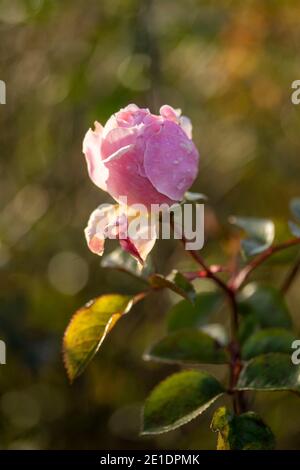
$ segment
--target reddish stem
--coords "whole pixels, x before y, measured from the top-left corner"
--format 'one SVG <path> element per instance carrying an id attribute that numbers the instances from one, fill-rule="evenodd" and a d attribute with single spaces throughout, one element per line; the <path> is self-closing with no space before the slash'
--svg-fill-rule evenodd
<path id="1" fill-rule="evenodd" d="M 215 272 L 212 271 L 209 266 L 207 266 L 205 262 L 201 256 L 200 257 L 199 253 L 193 250 L 188 250 L 188 252 L 194 259 L 197 263 L 201 265 L 204 270 L 205 274 L 206 273 L 205 277 L 209 278 L 214 280 L 216 284 L 228 294 L 228 293 L 231 289 L 227 286 L 228 285 L 215 275 Z M 185 243 L 185 239 L 183 239 L 183 243 Z"/>
<path id="2" fill-rule="evenodd" d="M 235 291 L 241 287 L 241 286 L 255 269 L 261 265 L 272 256 L 276 253 L 296 245 L 300 244 L 300 236 L 289 240 L 285 242 L 271 247 L 259 255 L 255 257 L 252 261 L 241 270 L 239 272 L 236 276 L 231 282 L 230 287 Z"/>
<path id="3" fill-rule="evenodd" d="M 202 270 L 200 271 L 184 272 L 183 275 L 190 281 L 192 281 L 198 278 L 205 278 L 210 277 L 207 271 L 206 270 Z M 209 271 L 214 274 L 223 272 L 227 272 L 230 270 L 227 267 L 218 265 L 210 265 L 209 267 Z"/>
<path id="4" fill-rule="evenodd" d="M 232 339 L 229 346 L 229 350 L 231 358 L 230 363 L 230 390 L 233 395 L 233 406 L 236 414 L 240 414 L 245 408 L 245 404 L 243 398 L 243 393 L 234 390 L 238 380 L 242 365 L 241 358 L 240 345 L 238 339 L 238 329 L 239 325 L 238 310 L 235 291 L 228 285 L 216 276 L 214 272 L 206 264 L 200 255 L 196 252 L 191 250 L 189 253 L 202 267 L 204 269 L 205 277 L 209 278 L 215 281 L 218 286 L 224 291 L 228 298 L 232 313 L 231 319 L 232 319 L 231 325 Z M 202 277 L 203 275 L 203 271 L 201 271 Z"/>
<path id="5" fill-rule="evenodd" d="M 300 270 L 300 259 L 299 257 L 296 261 L 296 262 L 292 267 L 284 281 L 281 288 L 281 292 L 284 294 L 286 294 L 290 288 L 293 282 L 297 276 Z"/>

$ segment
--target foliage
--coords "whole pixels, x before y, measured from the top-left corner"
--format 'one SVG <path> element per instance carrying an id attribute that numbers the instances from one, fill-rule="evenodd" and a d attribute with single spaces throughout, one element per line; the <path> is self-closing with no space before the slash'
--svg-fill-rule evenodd
<path id="1" fill-rule="evenodd" d="M 208 292 L 198 293 L 196 296 L 194 305 L 185 300 L 182 300 L 173 306 L 168 313 L 168 331 L 174 331 L 184 328 L 200 328 L 200 326 L 206 324 L 211 314 L 218 309 L 222 300 L 220 293 L 216 291 L 217 292 Z"/>
<path id="2" fill-rule="evenodd" d="M 243 239 L 241 242 L 242 249 L 245 256 L 251 256 L 260 253 L 269 247 L 272 243 L 274 239 L 275 233 L 275 228 L 274 223 L 270 220 L 253 218 L 237 217 L 231 217 L 230 222 L 244 230 L 247 234 L 248 238 Z"/>
<path id="3" fill-rule="evenodd" d="M 230 412 L 224 407 L 220 407 L 215 413 L 211 425 L 211 430 L 218 433 L 218 437 L 217 450 L 272 450 L 275 446 L 275 442 L 274 437 L 270 429 L 255 412 L 248 412 L 237 416 Z"/>
<path id="4" fill-rule="evenodd" d="M 185 371 L 172 375 L 159 384 L 152 392 L 146 401 L 144 411 L 144 419 L 143 432 L 149 434 L 166 432 L 174 429 L 188 422 L 203 412 L 219 397 L 223 394 L 224 390 L 222 386 L 214 377 L 207 373 L 202 371 Z"/>
<path id="5" fill-rule="evenodd" d="M 7 343 L 7 366 L 0 366 L 0 448 L 65 449 L 145 448 L 145 439 L 138 437 L 140 405 L 152 388 L 177 366 L 143 363 L 140 356 L 175 327 L 194 328 L 209 333 L 223 332 L 217 342 L 229 336 L 230 313 L 226 294 L 207 278 L 192 281 L 198 298 L 216 292 L 220 298 L 216 306 L 204 305 L 191 311 L 193 305 L 168 289 L 155 291 L 117 322 L 82 375 L 71 386 L 62 371 L 61 348 L 62 333 L 73 313 L 89 299 L 115 292 L 131 296 L 148 287 L 147 277 L 152 272 L 168 274 L 175 265 L 180 272 L 202 269 L 185 255 L 180 244 L 163 242 L 155 248 L 151 269 L 138 278 L 111 267 L 99 270 L 99 259 L 87 252 L 82 233 L 88 213 L 101 201 L 97 188 L 89 184 L 81 150 L 83 135 L 96 119 L 102 122 L 115 110 L 132 101 L 158 112 L 159 105 L 167 102 L 186 111 L 194 123 L 194 139 L 200 151 L 200 175 L 192 190 L 210 195 L 205 207 L 206 225 L 204 254 L 207 264 L 223 264 L 228 267 L 227 256 L 234 260 L 242 230 L 223 224 L 228 214 L 274 220 L 276 245 L 300 234 L 300 221 L 293 212 L 287 217 L 289 200 L 296 197 L 299 189 L 299 142 L 300 108 L 290 102 L 290 83 L 296 78 L 295 59 L 299 53 L 300 2 L 252 2 L 155 0 L 99 0 L 67 2 L 48 0 L 7 0 L 0 2 L 1 78 L 7 85 L 7 104 L 1 107 L 0 199 L 1 203 L 0 244 L 0 339 Z M 243 392 L 249 407 L 261 413 L 276 435 L 278 448 L 300 449 L 300 417 L 298 396 L 294 393 L 256 392 Z M 196 419 L 181 431 L 147 439 L 147 448 L 213 449 L 216 435 L 206 431 L 210 410 L 200 418 Z M 296 261 L 298 250 L 297 246 L 275 253 L 249 279 L 258 285 L 282 287 Z M 298 277 L 291 288 L 284 292 L 295 336 L 299 338 L 299 316 L 300 290 Z M 284 326 L 261 326 L 248 315 L 240 314 L 239 322 L 248 332 L 242 340 L 242 351 L 252 336 L 270 328 L 292 330 Z M 205 364 L 205 369 L 229 386 L 223 370 L 230 367 Z M 136 264 L 125 257 L 122 267 L 128 262 L 136 271 Z M 223 271 L 218 277 L 228 280 L 230 275 Z M 276 351 L 268 346 L 260 354 Z M 179 313 L 173 323 L 172 310 Z M 284 354 L 282 341 L 277 349 Z"/>
<path id="6" fill-rule="evenodd" d="M 63 345 L 64 353 L 64 360 L 69 377 L 71 381 L 79 375 L 80 375 L 88 363 L 96 353 L 108 333 L 109 333 L 121 316 L 128 312 L 131 307 L 133 301 L 133 297 L 113 294 L 111 295 L 105 295 L 91 301 L 75 313 L 65 333 Z"/>
<path id="7" fill-rule="evenodd" d="M 288 390 L 300 394 L 300 387 L 299 380 L 300 366 L 292 363 L 290 355 L 279 353 L 269 353 L 264 355 L 258 356 L 246 363 L 239 377 L 236 388 L 238 390 L 250 390 L 273 391 Z"/>
<path id="8" fill-rule="evenodd" d="M 164 362 L 184 364 L 199 364 L 203 363 L 214 364 L 223 364 L 228 362 L 227 350 L 226 352 L 222 347 L 218 341 L 202 331 L 191 329 L 185 329 L 178 331 L 176 331 L 163 338 L 157 343 L 146 353 L 145 358 L 148 359 Z"/>
<path id="9" fill-rule="evenodd" d="M 145 353 L 144 359 L 183 366 L 196 366 L 197 370 L 187 370 L 173 374 L 157 385 L 146 400 L 143 415 L 143 434 L 157 434 L 167 432 L 187 423 L 201 414 L 220 397 L 226 393 L 233 397 L 233 411 L 221 408 L 215 412 L 211 427 L 218 435 L 217 448 L 221 450 L 272 449 L 275 445 L 274 437 L 270 429 L 255 412 L 249 410 L 245 391 L 288 391 L 300 394 L 299 377 L 300 367 L 292 363 L 290 354 L 295 335 L 291 330 L 292 322 L 284 294 L 296 277 L 297 269 L 293 269 L 281 290 L 272 286 L 253 282 L 243 286 L 249 275 L 276 252 L 300 243 L 300 238 L 289 240 L 280 245 L 272 245 L 274 237 L 274 224 L 270 221 L 245 218 L 235 218 L 234 223 L 246 230 L 248 239 L 241 241 L 241 252 L 252 258 L 248 262 L 239 257 L 237 263 L 239 267 L 225 282 L 218 274 L 219 268 L 208 266 L 198 253 L 190 252 L 203 270 L 185 273 L 174 270 L 169 275 L 153 274 L 143 277 L 148 287 L 139 294 L 143 297 L 167 288 L 185 299 L 174 305 L 168 315 L 168 334 L 157 342 Z M 100 346 L 105 336 L 120 316 L 130 308 L 133 298 L 115 294 L 99 298 L 76 313 L 65 334 L 64 350 L 67 369 L 71 379 L 79 375 Z M 229 342 L 219 341 L 212 332 L 211 316 L 227 298 L 231 309 L 231 338 Z M 198 368 L 203 364 L 225 364 L 231 373 L 228 387 L 212 375 Z M 197 294 L 191 280 L 208 277 L 220 290 Z M 132 266 L 127 263 L 123 256 L 124 261 L 122 268 L 132 274 Z M 298 217 L 298 205 L 292 204 L 293 211 Z"/>

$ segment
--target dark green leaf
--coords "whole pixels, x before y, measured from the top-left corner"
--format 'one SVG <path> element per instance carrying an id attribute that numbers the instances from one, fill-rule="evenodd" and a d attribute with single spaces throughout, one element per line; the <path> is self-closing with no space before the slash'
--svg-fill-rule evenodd
<path id="1" fill-rule="evenodd" d="M 230 222 L 235 225 L 244 230 L 249 237 L 241 241 L 243 253 L 247 256 L 251 256 L 260 253 L 268 248 L 273 242 L 275 234 L 275 228 L 274 224 L 271 220 L 265 219 L 261 219 L 249 217 L 231 217 Z"/>
<path id="2" fill-rule="evenodd" d="M 101 263 L 101 266 L 105 268 L 115 269 L 126 272 L 140 278 L 147 278 L 153 271 L 153 267 L 151 261 L 151 259 L 148 255 L 147 261 L 143 267 L 138 263 L 136 261 L 131 255 L 121 248 L 118 248 L 113 251 L 107 255 L 103 256 Z"/>
<path id="3" fill-rule="evenodd" d="M 224 346 L 228 344 L 228 334 L 225 328 L 222 324 L 216 323 L 212 323 L 210 324 L 204 325 L 200 327 L 200 331 L 201 331 L 207 334 L 214 339 L 222 346 Z"/>
<path id="4" fill-rule="evenodd" d="M 220 344 L 207 334 L 201 331 L 189 329 L 172 332 L 153 346 L 145 356 L 146 359 L 154 360 L 163 362 L 174 363 L 199 364 L 209 363 L 214 364 L 220 364 L 228 362 L 229 359 L 227 354 Z"/>
<path id="5" fill-rule="evenodd" d="M 298 238 L 299 236 L 300 238 L 300 226 L 295 223 L 291 221 L 289 221 L 289 227 L 291 232 L 294 236 Z"/>
<path id="6" fill-rule="evenodd" d="M 261 328 L 259 323 L 258 320 L 255 315 L 246 315 L 241 318 L 240 319 L 238 333 L 239 340 L 242 344 L 253 334 Z"/>
<path id="7" fill-rule="evenodd" d="M 219 397 L 224 393 L 224 388 L 214 377 L 207 373 L 202 371 L 183 371 L 175 374 L 169 377 L 158 385 L 152 392 L 145 402 L 143 432 L 145 434 L 154 434 L 166 432 L 185 424 L 199 415 L 204 411 Z"/>
<path id="8" fill-rule="evenodd" d="M 133 297 L 115 294 L 104 295 L 93 300 L 77 311 L 72 318 L 65 332 L 63 343 L 64 360 L 68 375 L 71 381 L 81 374 L 101 345 L 106 336 L 123 314 L 127 313 L 130 309 L 133 303 Z"/>
<path id="9" fill-rule="evenodd" d="M 204 324 L 212 313 L 220 307 L 222 300 L 222 295 L 218 292 L 206 292 L 197 294 L 194 305 L 184 299 L 172 307 L 168 315 L 168 330 L 173 331 L 185 328 L 198 328 Z"/>
<path id="10" fill-rule="evenodd" d="M 238 298 L 238 304 L 239 312 L 244 315 L 249 315 L 254 318 L 259 326 L 263 328 L 274 327 L 290 328 L 292 324 L 287 306 L 283 296 L 280 291 L 270 286 L 261 286 L 255 283 L 249 284 L 243 289 Z"/>
<path id="11" fill-rule="evenodd" d="M 242 359 L 248 360 L 256 356 L 272 352 L 277 352 L 289 354 L 291 351 L 291 346 L 292 342 L 296 339 L 294 334 L 288 330 L 277 328 L 271 328 L 258 331 L 251 336 L 244 344 L 242 348 Z"/>
<path id="12" fill-rule="evenodd" d="M 296 220 L 300 221 L 300 198 L 293 198 L 290 202 L 290 209 Z"/>
<path id="13" fill-rule="evenodd" d="M 211 429 L 218 434 L 217 450 L 272 450 L 275 446 L 275 440 L 272 432 L 269 428 L 256 413 L 252 412 L 245 413 L 238 416 L 229 411 L 224 407 L 220 407 L 215 413 L 211 425 Z"/>
<path id="14" fill-rule="evenodd" d="M 250 360 L 244 367 L 240 375 L 236 389 L 239 390 L 248 390 L 277 391 L 281 390 L 292 391 L 300 393 L 300 383 L 299 379 L 300 373 L 300 365 L 294 365 L 291 360 L 291 356 L 287 354 L 277 353 L 270 353 L 264 355 L 258 356 Z"/>
<path id="15" fill-rule="evenodd" d="M 194 303 L 196 298 L 196 293 L 193 286 L 182 274 L 175 270 L 174 270 L 166 277 L 159 274 L 155 274 L 149 277 L 149 281 L 152 287 L 160 289 L 163 288 L 168 288 L 176 293 L 181 296 L 185 298 L 190 302 Z"/>

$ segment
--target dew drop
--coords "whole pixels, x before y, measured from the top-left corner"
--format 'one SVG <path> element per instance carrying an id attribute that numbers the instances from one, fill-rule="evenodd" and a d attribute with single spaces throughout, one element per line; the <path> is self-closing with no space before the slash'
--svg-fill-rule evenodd
<path id="1" fill-rule="evenodd" d="M 184 179 L 181 179 L 177 185 L 177 189 L 179 190 L 183 189 L 186 183 L 186 178 L 182 178 Z"/>

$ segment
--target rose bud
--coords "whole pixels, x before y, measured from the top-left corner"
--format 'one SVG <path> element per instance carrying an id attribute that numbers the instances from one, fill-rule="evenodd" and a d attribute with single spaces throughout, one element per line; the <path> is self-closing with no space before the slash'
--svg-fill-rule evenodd
<path id="1" fill-rule="evenodd" d="M 107 192 L 118 202 L 123 206 L 143 205 L 146 212 L 151 210 L 151 205 L 165 204 L 169 206 L 183 199 L 184 194 L 192 184 L 197 176 L 199 155 L 191 136 L 192 127 L 188 118 L 180 116 L 180 112 L 167 105 L 161 106 L 160 115 L 151 114 L 149 110 L 140 108 L 131 104 L 110 117 L 104 127 L 96 121 L 94 130 L 89 129 L 85 136 L 83 143 L 83 152 L 86 158 L 89 175 L 92 181 L 103 190 Z M 101 206 L 91 215 L 88 226 L 85 232 L 88 244 L 91 250 L 98 254 L 102 254 L 104 246 L 104 240 L 107 236 L 107 227 L 114 225 L 117 238 L 120 214 L 115 217 L 116 206 L 112 206 L 109 216 L 107 206 L 105 212 L 101 211 Z M 120 236 L 120 245 L 141 262 L 145 259 L 148 253 L 153 246 L 156 236 L 154 229 L 150 235 L 144 239 L 146 250 L 141 247 L 140 232 L 135 240 Z M 122 213 L 123 227 L 127 216 Z M 128 220 L 124 225 L 128 226 Z"/>

